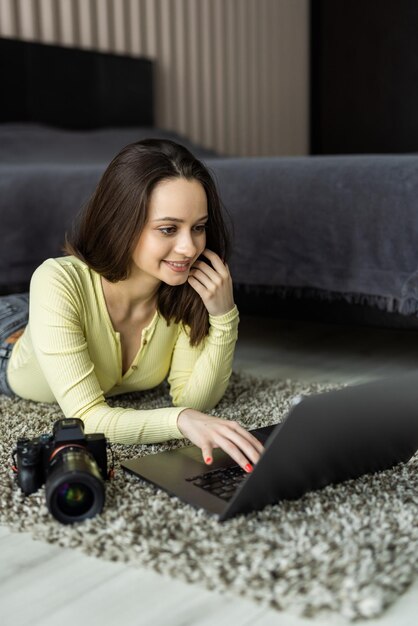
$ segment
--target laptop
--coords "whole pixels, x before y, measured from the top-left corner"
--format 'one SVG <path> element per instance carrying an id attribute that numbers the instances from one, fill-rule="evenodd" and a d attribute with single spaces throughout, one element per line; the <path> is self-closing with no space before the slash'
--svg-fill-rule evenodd
<path id="1" fill-rule="evenodd" d="M 250 430 L 264 444 L 264 451 L 251 473 L 247 474 L 220 448 L 213 451 L 214 460 L 210 467 L 203 462 L 201 449 L 194 445 L 123 461 L 122 466 L 125 470 L 179 498 L 183 501 L 217 516 L 220 521 L 260 509 L 283 500 L 294 500 L 311 491 L 359 477 L 364 474 L 378 472 L 408 461 L 418 449 L 418 371 L 411 373 L 312 395 L 296 398 L 284 420 L 279 424 Z"/>

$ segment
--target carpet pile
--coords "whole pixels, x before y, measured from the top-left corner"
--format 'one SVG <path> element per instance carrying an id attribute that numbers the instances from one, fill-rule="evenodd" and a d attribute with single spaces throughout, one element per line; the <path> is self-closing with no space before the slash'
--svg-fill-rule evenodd
<path id="1" fill-rule="evenodd" d="M 59 407 L 0 396 L 0 523 L 15 531 L 29 532 L 36 539 L 80 550 L 89 555 L 151 568 L 158 572 L 209 588 L 241 595 L 280 610 L 285 610 L 310 618 L 333 614 L 351 620 L 377 617 L 405 591 L 418 573 L 418 454 L 409 462 L 387 471 L 307 494 L 298 501 L 284 501 L 258 512 L 220 524 L 212 517 L 123 472 L 118 466 L 122 459 L 186 445 L 184 441 L 174 441 L 148 446 L 112 445 L 116 461 L 116 477 L 107 485 L 105 509 L 101 515 L 71 526 L 62 525 L 49 515 L 45 502 L 44 488 L 25 498 L 17 485 L 11 466 L 11 452 L 18 437 L 50 432 L 54 421 L 62 417 Z M 213 414 L 238 421 L 248 429 L 282 421 L 295 395 L 325 392 L 333 386 L 285 380 L 272 381 L 234 373 L 227 392 Z M 157 408 L 170 404 L 165 384 L 147 393 L 125 395 L 111 401 L 114 406 Z"/>

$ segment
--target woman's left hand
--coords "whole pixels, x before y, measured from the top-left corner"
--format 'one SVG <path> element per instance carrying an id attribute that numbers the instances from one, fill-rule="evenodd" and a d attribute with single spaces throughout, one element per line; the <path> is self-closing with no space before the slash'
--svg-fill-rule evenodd
<path id="1" fill-rule="evenodd" d="M 210 315 L 215 316 L 220 316 L 228 312 L 234 307 L 232 279 L 228 267 L 216 253 L 206 248 L 202 254 L 211 262 L 212 266 L 200 259 L 194 262 L 189 274 L 188 281 L 191 286 L 200 296 Z"/>

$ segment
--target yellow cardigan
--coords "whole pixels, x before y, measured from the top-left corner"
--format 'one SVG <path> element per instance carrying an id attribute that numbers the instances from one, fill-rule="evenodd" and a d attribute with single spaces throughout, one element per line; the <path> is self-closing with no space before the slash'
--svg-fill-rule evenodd
<path id="1" fill-rule="evenodd" d="M 168 323 L 157 312 L 149 325 L 143 330 L 141 346 L 129 370 L 122 376 L 121 346 L 119 333 L 114 330 L 107 309 L 99 275 L 74 256 L 46 260 L 35 272 L 31 280 L 29 322 L 24 333 L 15 345 L 9 361 L 7 374 L 10 387 L 19 397 L 42 402 L 58 402 L 65 416 L 82 418 L 86 433 L 101 432 L 112 442 L 127 443 L 150 443 L 183 437 L 177 426 L 177 416 L 186 407 L 207 411 L 218 403 L 225 391 L 231 374 L 239 318 L 237 308 L 221 316 L 209 316 L 210 330 L 206 339 L 199 347 L 190 347 L 187 333 L 181 324 Z M 174 407 L 149 410 L 114 408 L 107 404 L 105 397 L 133 391 L 150 389 L 158 385 L 167 377 Z"/>

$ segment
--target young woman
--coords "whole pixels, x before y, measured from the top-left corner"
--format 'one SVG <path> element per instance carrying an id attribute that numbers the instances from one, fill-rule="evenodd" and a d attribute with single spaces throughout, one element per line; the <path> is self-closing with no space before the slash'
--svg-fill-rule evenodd
<path id="1" fill-rule="evenodd" d="M 233 300 L 232 280 L 226 262 L 228 238 L 215 185 L 207 169 L 185 148 L 173 142 L 149 139 L 126 146 L 110 163 L 66 245 L 67 256 L 45 261 L 35 272 L 31 280 L 29 303 L 27 295 L 0 297 L 0 392 L 40 402 L 58 402 L 65 416 L 82 418 L 86 432 L 103 432 L 110 441 L 124 443 L 149 443 L 185 437 L 201 448 L 204 461 L 211 464 L 213 448 L 220 447 L 249 473 L 262 452 L 262 445 L 236 422 L 222 419 L 204 413 L 219 402 L 228 384 L 237 336 L 238 312 Z M 111 408 L 105 397 L 155 387 L 167 377 L 174 406 L 155 410 Z"/>

